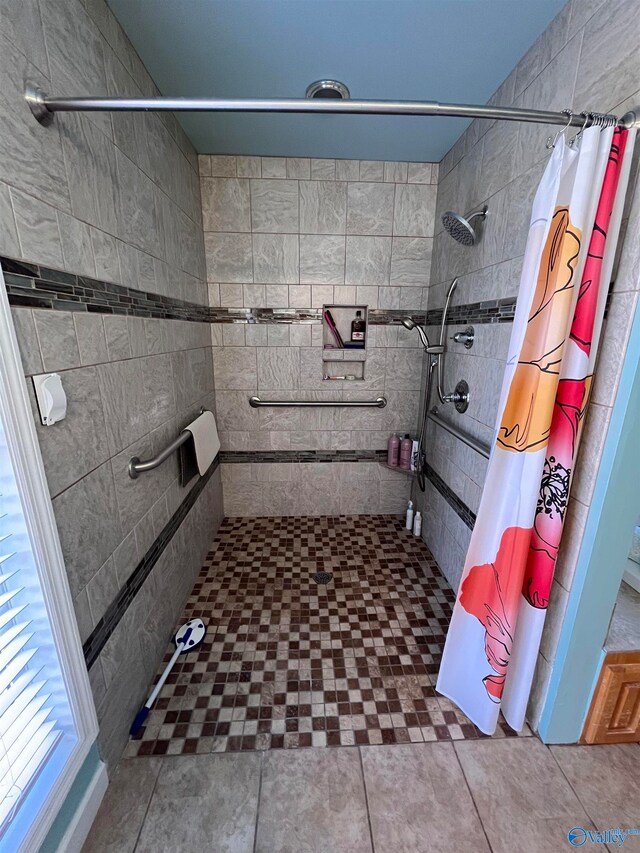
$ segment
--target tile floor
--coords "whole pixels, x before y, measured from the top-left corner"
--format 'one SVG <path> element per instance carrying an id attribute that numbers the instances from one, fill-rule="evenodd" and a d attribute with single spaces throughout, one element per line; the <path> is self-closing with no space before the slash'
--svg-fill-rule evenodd
<path id="1" fill-rule="evenodd" d="M 158 699 L 139 740 L 130 740 L 125 757 L 321 746 L 365 745 L 476 739 L 482 734 L 451 702 L 436 695 L 433 685 L 455 596 L 424 543 L 405 530 L 398 516 L 235 518 L 224 520 L 186 607 L 184 621 L 198 615 L 209 626 L 206 640 L 198 650 L 180 658 Z M 332 580 L 323 586 L 312 579 L 317 572 L 332 573 Z M 502 722 L 497 736 L 515 735 Z M 174 650 L 170 646 L 158 676 Z"/>
<path id="2" fill-rule="evenodd" d="M 547 747 L 534 737 L 342 748 L 256 751 L 241 753 L 123 759 L 113 779 L 82 853 L 179 853 L 196 850 L 230 853 L 456 853 L 554 853 L 572 849 L 567 834 L 573 827 L 588 831 L 640 828 L 640 791 L 637 774 L 640 763 L 640 745 Z M 586 849 L 640 851 L 640 835 L 629 835 L 621 846 L 593 842 L 577 830 L 575 837 Z"/>

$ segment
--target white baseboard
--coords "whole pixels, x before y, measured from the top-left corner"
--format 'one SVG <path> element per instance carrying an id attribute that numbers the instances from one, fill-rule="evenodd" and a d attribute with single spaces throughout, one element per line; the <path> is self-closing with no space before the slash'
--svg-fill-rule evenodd
<path id="1" fill-rule="evenodd" d="M 58 853 L 79 853 L 88 835 L 108 786 L 108 778 L 105 764 L 100 762 L 74 815 L 64 835 L 58 848 Z"/>
<path id="2" fill-rule="evenodd" d="M 640 566 L 635 561 L 628 559 L 626 568 L 623 575 L 623 580 L 636 591 L 640 593 Z"/>

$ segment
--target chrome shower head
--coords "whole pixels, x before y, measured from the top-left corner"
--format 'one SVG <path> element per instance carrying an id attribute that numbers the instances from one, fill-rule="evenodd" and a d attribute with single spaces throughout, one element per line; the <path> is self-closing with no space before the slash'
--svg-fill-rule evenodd
<path id="1" fill-rule="evenodd" d="M 477 241 L 478 235 L 471 223 L 473 219 L 478 218 L 482 221 L 486 218 L 487 212 L 487 208 L 485 205 L 483 208 L 464 217 L 456 212 L 450 211 L 445 212 L 442 217 L 442 222 L 447 233 L 457 242 L 465 246 L 473 246 Z"/>
<path id="2" fill-rule="evenodd" d="M 423 346 L 426 350 L 430 350 L 430 344 L 427 336 L 423 328 L 419 325 L 415 323 L 411 317 L 404 317 L 401 321 L 403 326 L 409 330 L 417 329 Z"/>

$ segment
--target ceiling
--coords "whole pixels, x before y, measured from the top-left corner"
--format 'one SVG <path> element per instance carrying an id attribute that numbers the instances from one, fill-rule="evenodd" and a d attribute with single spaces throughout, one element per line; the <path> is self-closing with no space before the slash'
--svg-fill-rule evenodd
<path id="1" fill-rule="evenodd" d="M 561 8 L 565 0 L 107 0 L 164 95 L 235 98 L 303 97 L 309 83 L 328 76 L 346 83 L 354 99 L 397 99 L 471 103 L 484 103 Z M 183 113 L 179 119 L 198 152 L 315 157 L 439 161 L 464 129 L 468 120 L 430 117 Z"/>

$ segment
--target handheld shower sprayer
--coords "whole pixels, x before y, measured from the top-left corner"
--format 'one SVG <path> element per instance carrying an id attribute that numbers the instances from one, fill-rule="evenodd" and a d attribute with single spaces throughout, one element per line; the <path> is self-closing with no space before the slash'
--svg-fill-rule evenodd
<path id="1" fill-rule="evenodd" d="M 427 335 L 423 327 L 419 325 L 410 317 L 404 317 L 401 321 L 403 326 L 409 330 L 417 329 L 418 333 L 425 352 L 432 355 L 441 355 L 444 351 L 444 347 L 443 343 L 436 345 L 431 345 Z"/>
<path id="2" fill-rule="evenodd" d="M 438 397 L 441 403 L 453 402 L 459 412 L 464 412 L 468 406 L 469 396 L 467 383 L 458 383 L 454 392 L 446 395 L 443 390 L 443 369 L 442 362 L 445 351 L 445 334 L 448 312 L 452 296 L 457 286 L 458 280 L 456 277 L 451 283 L 447 292 L 443 310 L 438 344 L 431 344 L 424 327 L 415 322 L 412 317 L 408 316 L 401 319 L 402 325 L 409 330 L 417 330 L 424 350 L 430 357 L 427 369 L 427 380 L 425 389 L 422 420 L 418 445 L 419 449 L 417 463 L 417 480 L 420 488 L 423 492 L 425 488 L 425 475 L 426 453 L 424 445 L 427 419 L 430 409 L 430 398 L 435 375 L 436 385 Z"/>

